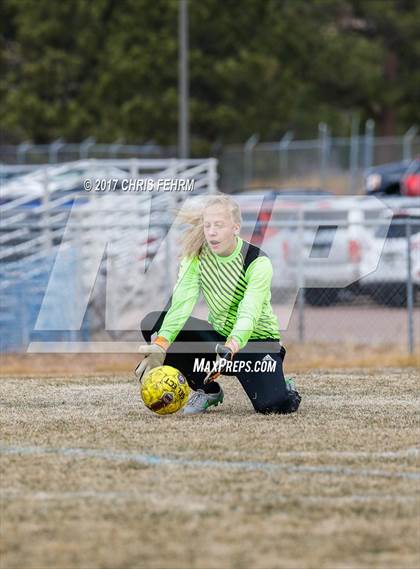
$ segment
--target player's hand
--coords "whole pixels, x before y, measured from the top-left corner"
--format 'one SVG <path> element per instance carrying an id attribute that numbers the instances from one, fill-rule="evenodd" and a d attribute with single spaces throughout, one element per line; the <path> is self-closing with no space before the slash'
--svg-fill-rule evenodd
<path id="1" fill-rule="evenodd" d="M 231 348 L 225 345 L 216 344 L 215 350 L 217 355 L 213 368 L 207 375 L 204 380 L 204 385 L 218 378 L 222 373 L 222 371 L 226 362 L 232 360 L 234 353 Z"/>
<path id="2" fill-rule="evenodd" d="M 204 379 L 204 385 L 218 378 L 223 372 L 223 368 L 227 361 L 231 361 L 235 353 L 229 346 L 221 344 L 216 344 L 216 350 L 215 348 L 216 356 L 216 361 L 212 370 L 208 373 Z"/>
<path id="3" fill-rule="evenodd" d="M 139 353 L 145 356 L 135 369 L 134 372 L 141 383 L 143 377 L 145 377 L 151 369 L 162 366 L 164 362 L 166 355 L 166 351 L 164 347 L 155 343 L 150 344 L 152 345 L 144 345 L 139 348 Z"/>
<path id="4" fill-rule="evenodd" d="M 216 354 L 217 354 L 216 361 L 217 369 L 222 369 L 223 363 L 227 361 L 231 361 L 233 358 L 234 353 L 232 349 L 226 345 L 217 344 L 215 348 Z"/>

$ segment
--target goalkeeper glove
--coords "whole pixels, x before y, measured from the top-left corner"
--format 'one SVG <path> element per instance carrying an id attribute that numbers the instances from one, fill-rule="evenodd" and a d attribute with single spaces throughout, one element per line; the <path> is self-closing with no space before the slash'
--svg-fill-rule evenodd
<path id="1" fill-rule="evenodd" d="M 163 366 L 166 355 L 166 350 L 169 344 L 165 339 L 158 337 L 152 344 L 139 347 L 139 353 L 143 354 L 144 358 L 135 369 L 134 372 L 140 382 L 149 372 L 152 368 Z"/>
<path id="2" fill-rule="evenodd" d="M 221 374 L 224 366 L 226 362 L 232 360 L 234 353 L 232 349 L 225 345 L 217 344 L 215 350 L 217 355 L 215 363 L 212 371 L 208 374 L 204 380 L 204 385 L 218 378 Z"/>
<path id="3" fill-rule="evenodd" d="M 215 348 L 216 353 L 217 355 L 216 360 L 216 364 L 219 366 L 223 366 L 222 360 L 225 361 L 223 362 L 232 360 L 233 356 L 233 350 L 227 346 L 225 345 L 217 344 Z"/>

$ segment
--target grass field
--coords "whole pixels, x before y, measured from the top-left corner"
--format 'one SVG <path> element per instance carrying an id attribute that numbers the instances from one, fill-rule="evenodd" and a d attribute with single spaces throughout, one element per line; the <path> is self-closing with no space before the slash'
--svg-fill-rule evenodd
<path id="1" fill-rule="evenodd" d="M 204 568 L 257 568 L 318 569 L 383 568 L 416 569 L 420 566 L 419 525 L 418 417 L 417 386 L 419 375 L 415 368 L 336 370 L 297 373 L 296 381 L 304 399 L 298 414 L 287 416 L 256 416 L 234 378 L 224 378 L 225 404 L 199 417 L 155 417 L 140 405 L 137 385 L 129 374 L 100 375 L 8 376 L 1 378 L 1 568 Z"/>

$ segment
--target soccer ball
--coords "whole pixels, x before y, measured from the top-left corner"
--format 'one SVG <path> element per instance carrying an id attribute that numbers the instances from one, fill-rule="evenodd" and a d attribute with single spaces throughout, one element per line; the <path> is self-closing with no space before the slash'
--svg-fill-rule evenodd
<path id="1" fill-rule="evenodd" d="M 170 366 L 165 365 L 152 369 L 143 380 L 141 384 L 140 391 L 141 396 L 144 403 L 150 410 L 160 415 L 171 414 L 180 410 L 187 401 L 189 393 L 189 387 L 185 377 L 176 369 Z"/>

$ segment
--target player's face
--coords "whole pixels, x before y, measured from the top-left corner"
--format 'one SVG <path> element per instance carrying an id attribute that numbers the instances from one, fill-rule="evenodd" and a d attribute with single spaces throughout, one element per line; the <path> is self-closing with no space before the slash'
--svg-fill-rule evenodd
<path id="1" fill-rule="evenodd" d="M 234 222 L 230 211 L 219 205 L 215 205 L 205 209 L 203 215 L 204 233 L 206 241 L 211 250 L 215 253 L 222 256 L 228 256 L 233 252 L 236 246 L 236 235 L 238 234 L 240 225 Z"/>

